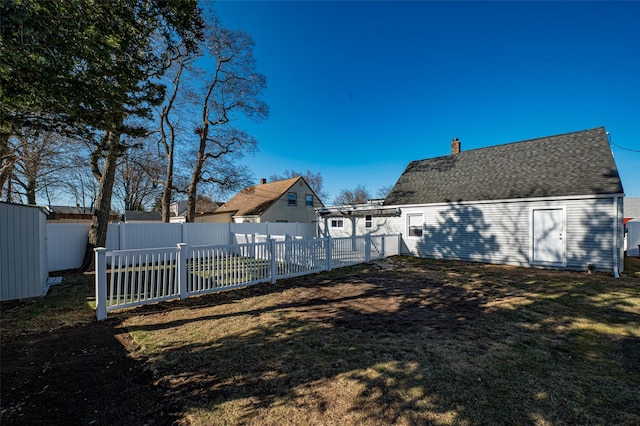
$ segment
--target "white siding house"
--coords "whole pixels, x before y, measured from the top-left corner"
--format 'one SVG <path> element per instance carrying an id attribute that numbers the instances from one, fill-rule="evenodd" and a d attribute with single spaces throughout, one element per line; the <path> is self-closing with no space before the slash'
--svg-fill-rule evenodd
<path id="1" fill-rule="evenodd" d="M 314 223 L 316 219 L 315 209 L 324 205 L 307 183 L 302 176 L 292 178 L 267 183 L 266 179 L 262 179 L 260 184 L 244 188 L 222 206 L 210 215 L 211 221 L 243 223 L 288 222 L 303 223 Z"/>
<path id="2" fill-rule="evenodd" d="M 46 242 L 46 215 L 40 208 L 29 206 L 4 203 L 0 203 L 0 301 L 20 299 L 40 296 L 44 294 L 48 277 Z"/>
<path id="3" fill-rule="evenodd" d="M 346 206 L 318 209 L 321 227 L 333 236 L 354 235 L 370 232 L 398 232 L 403 234 L 403 253 L 424 257 L 477 261 L 491 263 L 582 270 L 593 264 L 598 270 L 612 271 L 616 274 L 623 269 L 623 190 L 604 127 L 583 131 L 461 152 L 459 140 L 452 141 L 452 155 L 410 163 L 380 208 L 387 211 L 385 215 L 368 214 L 366 206 Z M 394 209 L 398 210 L 395 215 L 387 214 Z"/>

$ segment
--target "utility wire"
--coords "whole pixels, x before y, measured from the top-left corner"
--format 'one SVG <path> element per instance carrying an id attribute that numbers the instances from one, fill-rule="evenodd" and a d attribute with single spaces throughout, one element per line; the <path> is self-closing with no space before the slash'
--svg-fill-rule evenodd
<path id="1" fill-rule="evenodd" d="M 623 150 L 629 151 L 632 152 L 640 153 L 640 150 L 632 149 L 621 146 L 614 143 L 613 142 L 611 136 L 609 132 L 606 132 L 607 137 L 610 144 L 611 145 L 615 146 Z"/>
<path id="2" fill-rule="evenodd" d="M 610 141 L 611 144 L 619 148 L 624 150 L 633 152 L 640 153 L 640 150 L 631 149 L 629 148 L 623 147 L 614 143 Z"/>

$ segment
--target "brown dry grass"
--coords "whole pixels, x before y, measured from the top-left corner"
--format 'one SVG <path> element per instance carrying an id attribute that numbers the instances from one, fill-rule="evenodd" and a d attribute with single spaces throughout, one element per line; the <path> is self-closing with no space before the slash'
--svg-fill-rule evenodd
<path id="1" fill-rule="evenodd" d="M 501 266 L 394 257 L 386 268 L 370 264 L 226 293 L 145 307 L 113 315 L 118 327 L 133 338 L 128 344 L 131 355 L 152 370 L 156 386 L 182 408 L 181 423 L 194 425 L 223 424 L 275 425 L 280 424 L 330 425 L 359 424 L 375 425 L 448 424 L 640 424 L 640 261 L 627 258 L 627 274 L 617 280 L 605 274 L 548 271 Z"/>

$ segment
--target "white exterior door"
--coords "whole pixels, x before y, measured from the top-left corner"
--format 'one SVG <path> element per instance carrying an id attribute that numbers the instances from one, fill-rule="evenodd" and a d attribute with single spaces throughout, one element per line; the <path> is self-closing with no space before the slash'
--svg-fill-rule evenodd
<path id="1" fill-rule="evenodd" d="M 531 257 L 531 262 L 535 264 L 556 265 L 560 265 L 564 266 L 566 263 L 565 240 L 565 208 L 538 208 L 532 209 L 531 216 L 531 234 L 532 240 Z"/>

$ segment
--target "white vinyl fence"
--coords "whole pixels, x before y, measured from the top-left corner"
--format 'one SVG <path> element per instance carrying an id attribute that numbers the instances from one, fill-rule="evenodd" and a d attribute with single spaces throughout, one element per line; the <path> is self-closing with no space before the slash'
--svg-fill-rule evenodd
<path id="1" fill-rule="evenodd" d="M 374 260 L 398 254 L 400 235 L 366 236 L 339 238 L 296 238 L 290 237 L 238 244 L 194 246 L 181 243 L 174 247 L 110 251 L 106 248 L 96 248 L 96 315 L 99 321 L 105 319 L 109 311 L 176 298 L 184 299 L 189 296 L 238 288 L 265 282 L 274 282 L 278 279 L 298 276 Z"/>
<path id="2" fill-rule="evenodd" d="M 116 223 L 108 225 L 106 248 L 110 250 L 125 250 L 175 246 L 180 243 L 185 243 L 191 246 L 200 245 L 223 245 L 240 243 L 255 238 L 254 234 L 265 235 L 291 235 L 309 238 L 316 236 L 316 224 L 307 223 L 151 223 Z M 89 224 L 66 224 L 46 223 L 47 242 L 48 272 L 80 268 L 83 260 L 88 240 Z"/>

